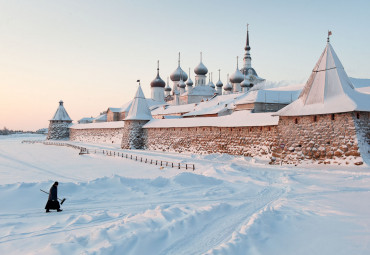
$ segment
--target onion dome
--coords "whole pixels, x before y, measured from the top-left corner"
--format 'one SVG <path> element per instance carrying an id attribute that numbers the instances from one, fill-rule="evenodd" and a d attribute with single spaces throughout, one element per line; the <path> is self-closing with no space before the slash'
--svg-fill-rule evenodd
<path id="1" fill-rule="evenodd" d="M 190 77 L 190 67 L 189 70 L 189 77 L 186 83 L 187 86 L 193 86 L 194 83 L 193 82 Z"/>
<path id="2" fill-rule="evenodd" d="M 169 85 L 169 78 L 167 78 L 167 84 L 164 90 L 167 91 L 171 91 L 172 90 L 170 86 Z"/>
<path id="3" fill-rule="evenodd" d="M 157 71 L 157 75 L 156 77 L 150 84 L 151 87 L 160 87 L 164 88 L 166 84 L 165 83 L 160 77 L 159 74 L 159 60 L 158 62 Z"/>
<path id="4" fill-rule="evenodd" d="M 180 52 L 179 55 L 178 65 L 177 69 L 170 75 L 170 79 L 175 82 L 176 81 L 180 81 L 181 76 L 184 82 L 185 81 L 186 81 L 188 77 L 186 73 L 181 69 L 180 64 Z"/>
<path id="5" fill-rule="evenodd" d="M 220 79 L 216 84 L 217 87 L 222 87 L 223 85 L 222 81 Z"/>
<path id="6" fill-rule="evenodd" d="M 245 76 L 244 80 L 241 82 L 240 86 L 243 87 L 250 87 L 251 84 L 248 78 Z"/>
<path id="7" fill-rule="evenodd" d="M 194 69 L 195 74 L 200 75 L 206 75 L 208 73 L 208 69 L 206 67 L 202 62 L 202 51 L 200 54 L 200 62 Z"/>
<path id="8" fill-rule="evenodd" d="M 237 59 L 237 66 L 236 70 L 230 77 L 230 82 L 233 83 L 241 83 L 244 79 L 244 78 L 243 74 L 239 71 L 238 66 L 238 56 Z"/>
<path id="9" fill-rule="evenodd" d="M 181 76 L 178 86 L 181 88 L 186 88 L 186 85 Z"/>
<path id="10" fill-rule="evenodd" d="M 210 81 L 208 85 L 212 88 L 215 88 L 215 86 L 212 80 L 212 73 L 210 73 Z"/>
<path id="11" fill-rule="evenodd" d="M 219 72 L 219 79 L 217 83 L 216 84 L 217 87 L 222 87 L 223 85 L 222 81 L 220 79 L 220 69 L 218 70 Z"/>
<path id="12" fill-rule="evenodd" d="M 227 91 L 231 91 L 233 87 L 232 86 L 229 82 L 229 74 L 227 77 L 227 83 L 224 87 L 224 90 Z"/>

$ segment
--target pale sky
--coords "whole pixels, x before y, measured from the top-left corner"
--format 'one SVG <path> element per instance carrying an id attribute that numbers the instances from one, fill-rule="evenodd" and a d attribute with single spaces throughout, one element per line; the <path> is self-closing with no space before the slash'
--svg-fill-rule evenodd
<path id="1" fill-rule="evenodd" d="M 331 43 L 349 76 L 357 78 L 370 78 L 370 14 L 370 1 L 322 1 L 289 1 L 246 1 L 191 0 L 187 1 L 161 0 L 157 1 L 122 1 L 74 0 L 53 1 L 47 0 L 0 0 L 0 128 L 35 130 L 46 127 L 57 109 L 59 100 L 63 99 L 65 108 L 74 122 L 83 117 L 96 116 L 109 107 L 119 107 L 133 98 L 137 88 L 136 80 L 140 78 L 145 96 L 150 97 L 150 82 L 155 78 L 157 61 L 160 60 L 160 75 L 164 81 L 177 67 L 178 52 L 181 52 L 181 67 L 187 72 L 199 63 L 199 52 L 203 51 L 203 62 L 214 75 L 214 83 L 219 79 L 217 70 L 221 68 L 221 79 L 225 85 L 227 73 L 233 73 L 236 67 L 236 56 L 239 56 L 239 66 L 241 66 L 246 36 L 246 24 L 249 23 L 252 65 L 260 76 L 270 81 L 289 81 L 293 83 L 305 83 L 326 44 L 327 31 L 332 30 Z M 192 70 L 191 77 L 194 81 L 194 74 Z"/>

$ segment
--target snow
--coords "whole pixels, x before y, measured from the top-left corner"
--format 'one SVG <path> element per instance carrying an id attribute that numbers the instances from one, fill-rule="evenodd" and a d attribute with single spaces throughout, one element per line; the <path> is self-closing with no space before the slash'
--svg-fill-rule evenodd
<path id="1" fill-rule="evenodd" d="M 370 170 L 368 166 L 349 168 L 338 166 L 309 166 L 305 167 L 271 166 L 257 159 L 215 154 L 203 156 L 199 155 L 151 152 L 147 151 L 129 151 L 138 155 L 172 161 L 196 163 L 196 171 L 187 171 L 141 163 L 123 158 L 105 156 L 98 154 L 78 155 L 78 151 L 68 147 L 19 143 L 24 139 L 44 139 L 44 136 L 0 136 L 0 254 L 235 254 L 288 254 L 370 254 Z M 68 198 L 62 206 L 64 212 L 45 214 L 44 209 L 47 197 L 40 189 L 48 190 L 55 180 L 59 181 L 58 197 Z M 99 144 L 85 146 L 108 149 Z"/>
<path id="2" fill-rule="evenodd" d="M 277 112 L 277 115 L 282 116 L 295 116 L 321 114 L 325 114 L 358 111 L 370 111 L 370 95 L 358 92 L 347 75 L 340 61 L 330 43 L 329 42 L 325 48 L 312 72 L 312 73 L 298 99 L 289 105 Z"/>
<path id="3" fill-rule="evenodd" d="M 127 116 L 124 120 L 148 120 L 152 119 L 152 116 L 150 111 L 146 100 L 140 85 L 139 85 L 135 96 Z"/>
<path id="4" fill-rule="evenodd" d="M 63 101 L 60 101 L 59 104 L 59 106 L 56 112 L 51 120 L 55 120 L 56 121 L 60 120 L 65 121 L 72 121 L 65 109 L 63 105 Z"/>
<path id="5" fill-rule="evenodd" d="M 218 117 L 200 117 L 192 118 L 170 119 L 154 119 L 147 123 L 143 128 L 157 128 L 180 127 L 228 127 L 263 126 L 270 126 L 278 124 L 279 116 L 272 116 L 273 113 L 269 112 L 265 113 L 252 113 L 247 110 L 242 111 L 236 111 L 229 115 Z"/>
<path id="6" fill-rule="evenodd" d="M 183 115 L 184 117 L 189 116 L 199 116 L 209 114 L 217 114 L 227 110 L 229 105 L 233 103 L 235 99 L 243 95 L 241 94 L 230 94 L 228 95 L 223 95 L 217 96 L 213 98 L 200 103 L 195 106 L 193 110 L 188 113 Z"/>
<path id="7" fill-rule="evenodd" d="M 235 104 L 239 104 L 258 103 L 265 103 L 288 104 L 297 99 L 301 91 L 302 90 L 286 90 L 286 87 L 285 90 L 274 89 L 262 90 L 257 90 L 248 92 L 245 96 L 241 97 L 235 101 Z"/>
<path id="8" fill-rule="evenodd" d="M 108 110 L 110 110 L 112 112 L 117 113 L 121 112 L 121 108 L 117 108 L 109 107 Z"/>
<path id="9" fill-rule="evenodd" d="M 70 127 L 70 128 L 75 129 L 93 129 L 112 128 L 123 128 L 124 126 L 124 121 L 113 121 L 111 122 L 90 123 L 87 123 L 75 124 L 71 126 Z"/>
<path id="10" fill-rule="evenodd" d="M 163 115 L 180 114 L 187 113 L 193 110 L 196 105 L 197 104 L 185 104 L 183 105 L 167 105 L 160 107 L 159 107 L 151 112 L 153 116 L 156 115 Z"/>

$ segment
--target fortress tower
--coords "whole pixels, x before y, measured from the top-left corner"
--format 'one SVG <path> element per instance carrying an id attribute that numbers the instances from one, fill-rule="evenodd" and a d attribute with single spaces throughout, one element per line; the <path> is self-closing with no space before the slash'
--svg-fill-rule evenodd
<path id="1" fill-rule="evenodd" d="M 133 102 L 127 116 L 124 120 L 125 122 L 123 135 L 121 147 L 124 149 L 145 149 L 146 139 L 146 131 L 142 128 L 146 123 L 152 119 L 152 116 L 140 85 L 140 83 Z"/>
<path id="2" fill-rule="evenodd" d="M 62 100 L 59 102 L 59 106 L 54 116 L 50 121 L 47 139 L 53 139 L 58 140 L 65 139 L 69 138 L 69 127 L 72 122 L 72 121 L 65 109 L 63 105 L 63 101 Z"/>

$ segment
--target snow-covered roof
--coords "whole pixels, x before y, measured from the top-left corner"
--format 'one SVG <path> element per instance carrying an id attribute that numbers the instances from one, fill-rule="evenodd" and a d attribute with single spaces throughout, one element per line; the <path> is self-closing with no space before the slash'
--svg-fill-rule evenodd
<path id="1" fill-rule="evenodd" d="M 146 100 L 140 85 L 139 85 L 135 96 L 127 116 L 124 120 L 151 120 L 152 116 L 150 111 Z"/>
<path id="2" fill-rule="evenodd" d="M 121 112 L 121 108 L 117 108 L 109 107 L 108 110 L 110 110 L 112 112 L 117 113 Z"/>
<path id="3" fill-rule="evenodd" d="M 197 116 L 221 113 L 227 111 L 230 107 L 230 106 L 236 99 L 242 95 L 243 94 L 230 94 L 226 95 L 223 95 L 217 96 L 207 101 L 202 102 L 195 106 L 193 111 L 183 115 L 184 117 L 191 116 Z"/>
<path id="4" fill-rule="evenodd" d="M 270 126 L 277 125 L 279 120 L 279 116 L 272 116 L 273 113 L 252 113 L 249 111 L 237 111 L 229 115 L 218 117 L 204 117 L 192 118 L 170 119 L 154 119 L 147 123 L 143 128 L 158 128 L 181 127 L 232 127 L 255 126 Z"/>
<path id="5" fill-rule="evenodd" d="M 196 104 L 186 104 L 184 105 L 166 105 L 163 107 L 159 107 L 151 112 L 153 116 L 154 115 L 163 115 L 178 114 L 182 114 L 187 113 L 194 110 Z"/>
<path id="6" fill-rule="evenodd" d="M 110 128 L 123 128 L 124 126 L 124 121 L 115 121 L 111 122 L 103 122 L 97 123 L 75 124 L 69 127 L 72 129 L 91 129 Z"/>
<path id="7" fill-rule="evenodd" d="M 163 104 L 163 102 L 161 102 L 154 100 L 150 98 L 147 98 L 145 99 L 150 109 L 151 108 L 154 106 L 164 105 Z M 121 106 L 120 111 L 121 112 L 128 112 L 130 110 L 132 103 L 135 100 L 133 99 L 127 102 L 123 105 Z"/>
<path id="8" fill-rule="evenodd" d="M 102 121 L 107 121 L 107 114 L 102 114 L 97 117 L 93 119 L 95 120 L 93 121 L 99 121 L 104 122 Z"/>
<path id="9" fill-rule="evenodd" d="M 213 96 L 215 92 L 215 89 L 209 86 L 205 85 L 197 85 L 199 86 L 195 86 L 190 92 L 186 92 L 181 95 L 183 96 L 187 95 L 200 96 Z"/>
<path id="10" fill-rule="evenodd" d="M 358 92 L 353 85 L 346 73 L 340 61 L 330 43 L 328 42 L 325 48 L 313 70 L 311 75 L 308 80 L 298 99 L 292 103 L 275 113 L 280 116 L 294 116 L 305 115 L 324 114 L 345 112 L 358 111 L 370 111 L 370 95 Z"/>
<path id="11" fill-rule="evenodd" d="M 57 121 L 72 121 L 72 119 L 70 118 L 63 105 L 63 101 L 61 100 L 60 100 L 58 109 L 54 115 L 54 117 L 50 120 Z"/>
<path id="12" fill-rule="evenodd" d="M 238 104 L 259 103 L 273 103 L 288 104 L 297 99 L 301 90 L 291 90 L 293 91 L 287 90 L 271 89 L 268 89 L 264 90 L 260 90 L 250 91 L 235 101 L 235 104 L 240 105 Z"/>

